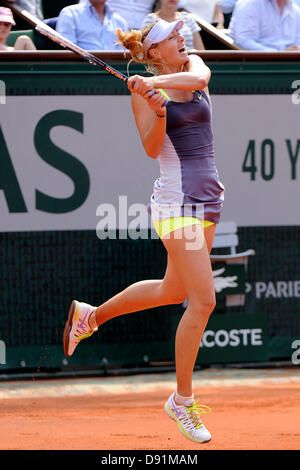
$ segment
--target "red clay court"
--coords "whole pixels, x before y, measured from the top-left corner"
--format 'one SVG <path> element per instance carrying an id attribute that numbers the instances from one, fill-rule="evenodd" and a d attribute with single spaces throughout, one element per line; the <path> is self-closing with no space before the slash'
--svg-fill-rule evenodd
<path id="1" fill-rule="evenodd" d="M 255 370 L 225 369 L 212 369 L 196 372 L 194 378 L 195 396 L 201 398 L 201 403 L 210 405 L 212 413 L 204 416 L 203 421 L 212 434 L 212 440 L 207 444 L 200 445 L 188 440 L 178 431 L 177 426 L 163 411 L 163 404 L 175 387 L 175 374 L 171 373 L 119 377 L 7 382 L 0 384 L 1 410 L 1 430 L 0 449 L 13 450 L 205 450 L 299 450 L 300 434 L 299 426 L 300 404 L 300 368 Z"/>

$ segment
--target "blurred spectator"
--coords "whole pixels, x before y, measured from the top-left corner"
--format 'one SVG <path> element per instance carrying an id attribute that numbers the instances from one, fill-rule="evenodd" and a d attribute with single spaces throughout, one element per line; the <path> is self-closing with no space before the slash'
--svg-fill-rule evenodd
<path id="1" fill-rule="evenodd" d="M 221 8 L 224 18 L 224 28 L 228 29 L 231 20 L 233 11 L 238 0 L 221 0 Z"/>
<path id="2" fill-rule="evenodd" d="M 223 14 L 220 6 L 221 0 L 185 0 L 185 4 L 184 8 L 188 11 L 195 14 L 211 24 L 220 28 L 223 28 L 224 20 Z"/>
<path id="3" fill-rule="evenodd" d="M 48 24 L 51 27 L 55 29 L 56 22 L 57 18 L 53 18 L 45 19 L 43 14 L 41 8 L 42 3 L 41 0 L 7 0 L 10 2 L 15 5 L 17 5 L 22 8 L 29 12 L 31 14 L 42 20 Z"/>
<path id="4" fill-rule="evenodd" d="M 290 0 L 238 0 L 234 9 L 231 21 L 229 27 L 229 34 L 240 48 L 247 50 L 269 51 L 300 50 L 300 10 L 298 6 Z"/>
<path id="5" fill-rule="evenodd" d="M 178 0 L 157 0 L 154 8 L 154 12 L 147 15 L 143 22 L 143 26 L 158 20 L 159 19 L 163 19 L 166 21 L 171 22 L 181 18 L 184 22 L 184 24 L 180 31 L 185 40 L 185 44 L 187 49 L 192 49 L 203 50 L 204 46 L 200 34 L 200 28 L 188 12 L 178 12 Z"/>
<path id="6" fill-rule="evenodd" d="M 27 35 L 22 35 L 18 37 L 13 47 L 6 46 L 7 39 L 11 31 L 11 27 L 16 24 L 15 23 L 12 12 L 9 8 L 0 7 L 0 51 L 26 50 L 36 50 L 35 46 L 31 39 Z"/>
<path id="7" fill-rule="evenodd" d="M 128 24 L 129 29 L 141 29 L 144 19 L 146 15 L 153 11 L 155 0 L 107 0 L 107 5 L 111 7 L 112 9 L 126 20 Z M 184 7 L 185 0 L 179 0 L 178 8 Z M 86 0 L 80 0 L 80 3 L 84 2 Z"/>
<path id="8" fill-rule="evenodd" d="M 228 14 L 232 13 L 236 4 L 238 0 L 221 0 L 221 9 L 224 14 Z M 293 0 L 293 2 L 297 4 L 300 8 L 300 0 Z"/>
<path id="9" fill-rule="evenodd" d="M 229 14 L 233 12 L 235 5 L 236 4 L 238 0 L 221 0 L 221 9 L 224 14 Z"/>
<path id="10" fill-rule="evenodd" d="M 7 0 L 10 2 L 15 4 L 28 11 L 28 12 L 42 20 L 44 19 L 43 14 L 41 10 L 41 1 L 39 0 Z"/>
<path id="11" fill-rule="evenodd" d="M 115 11 L 127 21 L 129 29 L 141 29 L 143 21 L 146 15 L 151 12 L 154 4 L 154 0 L 107 0 L 107 4 Z"/>
<path id="12" fill-rule="evenodd" d="M 126 20 L 129 29 L 141 29 L 143 21 L 146 15 L 151 12 L 154 4 L 155 0 L 107 0 L 107 4 L 111 9 L 117 13 Z M 80 3 L 84 3 L 86 0 L 80 0 Z"/>
<path id="13" fill-rule="evenodd" d="M 56 26 L 56 30 L 68 39 L 84 49 L 89 50 L 123 50 L 122 46 L 117 43 L 117 37 L 115 33 L 116 29 L 120 28 L 124 31 L 128 30 L 128 26 L 126 21 L 121 16 L 115 12 L 106 4 L 106 0 L 86 0 L 79 4 L 71 5 L 63 8 L 59 15 Z"/>

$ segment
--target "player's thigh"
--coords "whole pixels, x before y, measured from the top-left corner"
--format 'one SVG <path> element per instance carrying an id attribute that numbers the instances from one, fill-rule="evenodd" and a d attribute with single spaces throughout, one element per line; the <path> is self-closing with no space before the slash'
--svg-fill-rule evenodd
<path id="1" fill-rule="evenodd" d="M 212 229 L 206 234 L 201 225 L 195 225 L 182 229 L 178 229 L 162 240 L 168 253 L 169 257 L 172 261 L 173 268 L 183 285 L 190 302 L 200 306 L 205 304 L 208 308 L 213 306 L 215 302 L 215 291 L 211 263 L 209 255 L 209 250 L 213 241 L 214 230 Z"/>
<path id="2" fill-rule="evenodd" d="M 162 281 L 161 288 L 165 296 L 170 298 L 171 303 L 182 303 L 186 299 L 187 295 L 185 288 L 181 279 L 178 275 L 176 271 L 174 263 L 172 259 L 168 253 L 167 269 L 166 270 L 165 275 Z"/>
<path id="3" fill-rule="evenodd" d="M 205 238 L 207 247 L 208 253 L 210 253 L 212 248 L 215 234 L 216 228 L 216 223 L 205 228 L 204 233 Z"/>

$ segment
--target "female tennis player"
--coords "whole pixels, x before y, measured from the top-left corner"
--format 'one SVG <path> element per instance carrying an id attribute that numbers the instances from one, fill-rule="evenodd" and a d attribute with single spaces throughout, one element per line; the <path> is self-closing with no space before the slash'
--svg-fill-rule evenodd
<path id="1" fill-rule="evenodd" d="M 175 341 L 177 388 L 167 401 L 164 408 L 167 414 L 176 421 L 180 430 L 187 438 L 200 443 L 209 441 L 212 437 L 200 420 L 200 415 L 208 411 L 195 400 L 192 389 L 192 375 L 201 339 L 209 317 L 215 306 L 215 290 L 209 254 L 213 243 L 216 225 L 220 218 L 224 187 L 219 181 L 215 164 L 211 123 L 211 106 L 207 87 L 211 74 L 209 69 L 197 55 L 188 55 L 180 29 L 184 22 L 180 20 L 170 23 L 160 20 L 141 31 L 117 32 L 119 38 L 124 47 L 130 50 L 133 60 L 146 63 L 156 68 L 156 75 L 147 78 L 137 75 L 131 77 L 127 83 L 131 94 L 133 112 L 142 143 L 148 156 L 160 162 L 160 177 L 155 183 L 151 203 L 151 212 L 153 223 L 168 253 L 168 263 L 164 278 L 160 280 L 145 280 L 133 284 L 98 307 L 74 300 L 71 305 L 64 332 L 64 351 L 67 356 L 72 355 L 79 342 L 92 334 L 105 322 L 120 315 L 164 305 L 181 303 L 188 297 L 188 305 L 178 325 Z"/>

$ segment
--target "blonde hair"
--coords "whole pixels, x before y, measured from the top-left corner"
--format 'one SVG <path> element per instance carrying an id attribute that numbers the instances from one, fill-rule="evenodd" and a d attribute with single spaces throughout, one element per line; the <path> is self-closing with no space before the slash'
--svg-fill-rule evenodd
<path id="1" fill-rule="evenodd" d="M 128 33 L 124 33 L 119 27 L 116 31 L 116 34 L 119 40 L 118 43 L 122 45 L 124 49 L 129 50 L 131 55 L 131 59 L 128 64 L 127 69 L 128 71 L 129 66 L 132 61 L 145 64 L 147 71 L 151 73 L 156 74 L 160 65 L 163 65 L 157 59 L 153 59 L 149 54 L 149 50 L 158 46 L 155 44 L 151 46 L 146 55 L 145 54 L 143 43 L 144 40 L 152 28 L 157 22 L 156 21 L 147 25 L 141 30 L 132 30 Z"/>

